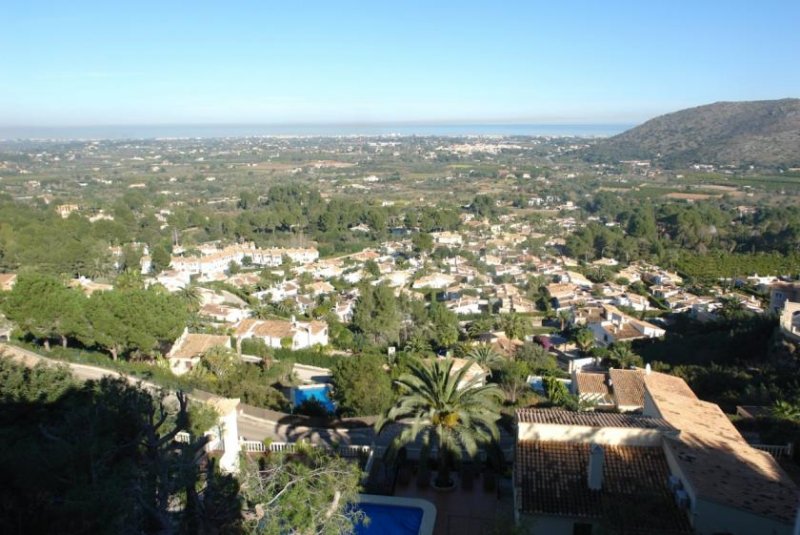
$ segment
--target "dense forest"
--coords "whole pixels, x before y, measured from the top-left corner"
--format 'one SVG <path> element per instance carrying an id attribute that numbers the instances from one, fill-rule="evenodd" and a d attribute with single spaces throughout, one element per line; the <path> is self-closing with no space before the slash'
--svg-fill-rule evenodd
<path id="1" fill-rule="evenodd" d="M 742 217 L 730 207 L 711 202 L 688 204 L 665 203 L 657 204 L 648 202 L 632 207 L 617 196 L 608 192 L 599 192 L 584 208 L 597 219 L 567 237 L 566 251 L 570 256 L 587 261 L 605 257 L 613 257 L 625 263 L 640 259 L 652 261 L 663 267 L 678 269 L 688 276 L 707 280 L 742 275 L 774 275 L 799 274 L 800 234 L 800 207 L 763 208 Z"/>

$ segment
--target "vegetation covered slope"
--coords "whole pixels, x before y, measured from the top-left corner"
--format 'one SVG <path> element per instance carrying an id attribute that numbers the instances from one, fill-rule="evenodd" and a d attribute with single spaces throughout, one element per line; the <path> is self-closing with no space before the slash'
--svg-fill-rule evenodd
<path id="1" fill-rule="evenodd" d="M 654 118 L 637 127 L 601 142 L 589 149 L 586 154 L 589 159 L 599 161 L 633 159 L 650 159 L 669 167 L 680 167 L 695 163 L 744 166 L 753 165 L 761 167 L 800 166 L 800 99 L 783 99 L 781 100 L 741 102 L 721 102 L 679 111 Z"/>

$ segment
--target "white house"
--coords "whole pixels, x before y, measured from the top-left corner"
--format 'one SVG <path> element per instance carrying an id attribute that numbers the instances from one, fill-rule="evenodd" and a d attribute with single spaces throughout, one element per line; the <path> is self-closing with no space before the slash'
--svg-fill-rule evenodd
<path id="1" fill-rule="evenodd" d="M 434 244 L 438 245 L 447 246 L 460 246 L 463 242 L 462 236 L 457 233 L 444 231 L 446 232 L 435 232 L 431 233 L 431 237 L 433 238 Z"/>
<path id="2" fill-rule="evenodd" d="M 460 315 L 479 314 L 481 311 L 481 302 L 480 298 L 467 296 L 465 297 L 461 297 L 455 300 L 449 301 L 446 303 L 446 307 L 453 312 Z"/>
<path id="3" fill-rule="evenodd" d="M 235 323 L 249 317 L 249 310 L 222 304 L 209 303 L 202 306 L 199 311 L 199 315 L 207 317 L 219 322 L 231 323 Z"/>
<path id="4" fill-rule="evenodd" d="M 698 399 L 682 379 L 661 373 L 625 371 L 633 387 L 627 390 L 626 406 L 643 404 L 642 414 L 599 412 L 577 412 L 530 408 L 517 410 L 517 439 L 514 472 L 515 520 L 519 526 L 535 527 L 536 532 L 558 535 L 590 534 L 608 530 L 654 534 L 755 534 L 792 535 L 798 512 L 798 488 L 772 456 L 749 445 L 718 406 Z M 599 378 L 584 382 L 583 390 L 608 404 L 612 403 Z M 615 386 L 620 380 L 620 376 L 612 378 Z"/>
<path id="5" fill-rule="evenodd" d="M 411 272 L 407 271 L 392 271 L 394 272 L 387 273 L 381 277 L 380 281 L 385 282 L 391 287 L 401 287 L 407 284 L 411 277 Z"/>
<path id="6" fill-rule="evenodd" d="M 237 340 L 237 350 L 240 350 L 240 343 L 242 339 L 257 338 L 263 340 L 268 347 L 279 348 L 286 346 L 293 350 L 305 349 L 316 345 L 325 346 L 329 344 L 327 323 L 323 321 L 299 322 L 294 317 L 290 320 L 268 320 L 244 319 L 235 326 L 234 334 Z"/>
<path id="7" fill-rule="evenodd" d="M 600 346 L 607 346 L 619 342 L 624 342 L 644 338 L 657 338 L 665 335 L 666 331 L 660 327 L 646 321 L 634 318 L 624 313 L 614 306 L 603 304 L 602 309 L 603 319 L 599 321 L 593 321 L 587 322 L 587 327 L 593 332 L 596 343 Z"/>
<path id="8" fill-rule="evenodd" d="M 414 282 L 413 287 L 415 289 L 443 289 L 453 285 L 456 281 L 455 278 L 450 275 L 442 273 L 434 273 L 429 275 L 421 277 Z"/>
<path id="9" fill-rule="evenodd" d="M 612 301 L 614 305 L 628 307 L 638 311 L 646 311 L 650 309 L 649 302 L 647 297 L 631 293 L 623 293 L 625 294 L 615 296 Z"/>

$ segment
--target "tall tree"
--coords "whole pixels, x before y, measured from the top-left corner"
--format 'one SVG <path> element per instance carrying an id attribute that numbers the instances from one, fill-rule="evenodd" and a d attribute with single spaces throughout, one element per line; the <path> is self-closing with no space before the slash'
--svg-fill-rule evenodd
<path id="1" fill-rule="evenodd" d="M 523 339 L 526 335 L 530 334 L 531 328 L 531 324 L 528 319 L 515 313 L 512 313 L 501 316 L 500 324 L 509 339 Z"/>
<path id="2" fill-rule="evenodd" d="M 168 268 L 171 262 L 171 258 L 169 253 L 163 245 L 157 245 L 152 249 L 151 260 L 153 273 L 157 274 Z"/>
<path id="3" fill-rule="evenodd" d="M 507 398 L 512 404 L 516 404 L 519 395 L 524 392 L 530 390 L 530 386 L 527 382 L 527 378 L 531 373 L 531 369 L 528 363 L 523 360 L 515 360 L 511 361 L 507 361 L 501 371 L 500 383 L 499 383 Z"/>
<path id="4" fill-rule="evenodd" d="M 473 347 L 466 355 L 467 358 L 474 361 L 482 367 L 491 371 L 500 367 L 504 364 L 505 360 L 490 344 L 480 344 Z"/>
<path id="5" fill-rule="evenodd" d="M 452 483 L 450 477 L 451 459 L 461 457 L 463 451 L 474 458 L 480 445 L 497 441 L 499 437 L 497 422 L 500 417 L 499 411 L 503 395 L 496 385 L 491 384 L 479 386 L 475 380 L 459 388 L 459 384 L 464 380 L 468 366 L 453 373 L 453 360 L 447 359 L 428 363 L 414 362 L 409 365 L 411 371 L 394 382 L 401 391 L 397 401 L 376 423 L 376 431 L 381 434 L 390 422 L 404 421 L 408 424 L 393 440 L 391 444 L 393 451 L 420 438 L 423 446 L 421 459 L 427 459 L 432 448 L 438 449 L 438 462 L 437 485 L 444 487 Z"/>
<path id="6" fill-rule="evenodd" d="M 295 454 L 272 454 L 262 469 L 256 461 L 246 458 L 242 464 L 242 494 L 251 513 L 245 527 L 247 532 L 260 535 L 280 535 L 289 533 L 323 535 L 335 535 L 352 532 L 355 526 L 362 523 L 365 517 L 362 512 L 350 506 L 358 500 L 359 484 L 361 472 L 357 464 L 330 454 L 323 449 L 306 446 Z"/>
<path id="7" fill-rule="evenodd" d="M 514 357 L 517 360 L 526 362 L 532 371 L 540 373 L 545 372 L 551 372 L 558 366 L 555 357 L 547 350 L 542 346 L 536 343 L 527 342 L 520 346 L 516 349 Z"/>
<path id="8" fill-rule="evenodd" d="M 376 345 L 384 345 L 398 342 L 401 323 L 401 316 L 393 290 L 388 285 L 382 284 L 375 286 L 363 284 L 359 287 L 360 294 L 355 306 L 352 323 L 357 332 L 361 332 L 370 342 Z"/>
<path id="9" fill-rule="evenodd" d="M 431 303 L 429 311 L 430 321 L 433 328 L 434 341 L 440 348 L 448 348 L 457 342 L 459 335 L 458 318 L 456 314 L 448 309 L 434 298 Z"/>
<path id="10" fill-rule="evenodd" d="M 187 315 L 185 307 L 179 299 L 156 287 L 145 289 L 115 290 L 103 292 L 95 292 L 88 301 L 86 309 L 89 329 L 84 336 L 84 343 L 94 343 L 109 351 L 115 360 L 122 354 L 134 351 L 149 355 L 161 345 L 176 339 L 186 324 Z"/>
<path id="11" fill-rule="evenodd" d="M 357 356 L 337 359 L 332 369 L 333 397 L 341 414 L 347 416 L 356 416 L 375 415 L 383 412 L 391 405 L 393 396 L 391 380 L 389 374 L 384 370 L 385 360 L 377 355 L 364 354 Z"/>
<path id="12" fill-rule="evenodd" d="M 576 345 L 581 352 L 585 354 L 594 346 L 595 340 L 593 332 L 587 328 L 582 328 L 577 331 L 574 336 L 574 340 Z"/>
<path id="13" fill-rule="evenodd" d="M 84 330 L 84 310 L 85 296 L 78 290 L 66 287 L 58 278 L 49 275 L 33 273 L 22 273 L 3 304 L 3 309 L 10 320 L 14 321 L 23 332 L 35 338 L 43 341 L 46 349 L 50 350 L 50 339 L 58 337 L 66 348 L 68 338 L 81 334 Z"/>

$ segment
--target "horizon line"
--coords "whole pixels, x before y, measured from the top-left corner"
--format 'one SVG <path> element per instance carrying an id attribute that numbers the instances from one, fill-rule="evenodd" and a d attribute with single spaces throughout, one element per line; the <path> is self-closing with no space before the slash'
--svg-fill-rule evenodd
<path id="1" fill-rule="evenodd" d="M 640 124 L 644 121 L 623 120 L 619 121 L 603 121 L 566 119 L 562 120 L 507 119 L 428 119 L 412 120 L 314 121 L 242 122 L 235 121 L 227 122 L 222 121 L 196 122 L 120 122 L 77 124 L 0 124 L 0 129 L 70 129 L 93 128 L 142 127 L 294 127 L 317 126 L 335 127 L 382 126 L 453 126 L 457 125 L 470 126 L 525 126 L 529 125 L 544 126 L 626 126 Z"/>

